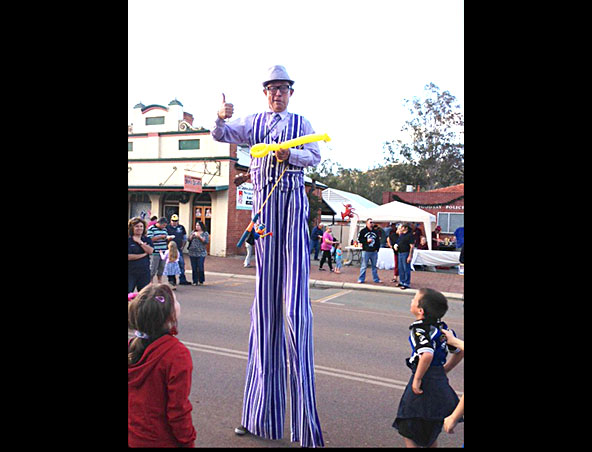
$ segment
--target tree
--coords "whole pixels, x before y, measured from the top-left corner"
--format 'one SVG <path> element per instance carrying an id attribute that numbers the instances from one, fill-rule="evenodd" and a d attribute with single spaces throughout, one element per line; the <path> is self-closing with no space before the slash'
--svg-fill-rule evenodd
<path id="1" fill-rule="evenodd" d="M 319 212 L 322 208 L 322 200 L 315 193 L 317 188 L 316 181 L 313 177 L 311 187 L 307 193 L 307 197 L 309 202 L 309 216 L 308 221 L 309 231 L 312 231 L 316 222 L 316 218 L 319 216 Z"/>
<path id="2" fill-rule="evenodd" d="M 411 119 L 405 122 L 401 130 L 408 133 L 411 141 L 395 140 L 385 142 L 383 146 L 387 162 L 392 164 L 390 168 L 391 179 L 404 181 L 404 184 L 419 185 L 427 190 L 458 184 L 464 182 L 464 145 L 460 136 L 464 133 L 464 118 L 459 105 L 454 105 L 456 98 L 447 91 L 440 93 L 440 89 L 432 83 L 424 86 L 428 94 L 423 101 L 417 98 L 405 101 L 412 115 Z"/>

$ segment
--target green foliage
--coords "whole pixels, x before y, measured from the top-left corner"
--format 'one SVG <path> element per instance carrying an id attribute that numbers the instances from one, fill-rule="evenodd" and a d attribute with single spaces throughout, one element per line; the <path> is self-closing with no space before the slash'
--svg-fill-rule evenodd
<path id="1" fill-rule="evenodd" d="M 389 171 L 387 167 L 378 167 L 365 172 L 357 169 L 343 168 L 339 163 L 335 163 L 330 160 L 324 160 L 320 165 L 313 169 L 307 171 L 308 176 L 323 183 L 332 188 L 358 194 L 378 204 L 382 204 L 382 191 L 392 191 Z"/>
<path id="2" fill-rule="evenodd" d="M 307 193 L 307 196 L 309 204 L 309 216 L 308 221 L 309 231 L 312 231 L 317 217 L 320 217 L 320 210 L 322 207 L 322 200 L 320 197 L 313 194 L 316 188 L 316 182 L 313 177 L 312 185 L 310 189 Z"/>
<path id="3" fill-rule="evenodd" d="M 384 142 L 384 148 L 387 162 L 401 167 L 395 172 L 398 177 L 404 177 L 407 183 L 415 186 L 419 185 L 427 190 L 458 184 L 464 182 L 464 145 L 461 137 L 464 133 L 464 118 L 459 105 L 454 105 L 456 98 L 447 91 L 441 92 L 435 84 L 431 83 L 424 88 L 428 93 L 423 101 L 417 98 L 405 101 L 412 116 L 410 120 L 406 121 L 401 130 L 409 134 L 410 141 L 396 140 Z"/>

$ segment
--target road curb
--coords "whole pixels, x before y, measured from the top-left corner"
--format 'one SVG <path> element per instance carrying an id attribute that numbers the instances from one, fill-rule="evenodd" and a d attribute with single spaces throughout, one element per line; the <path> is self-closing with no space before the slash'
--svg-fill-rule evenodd
<path id="1" fill-rule="evenodd" d="M 327 287 L 353 290 L 370 291 L 408 295 L 413 295 L 419 291 L 411 288 L 403 290 L 393 287 L 387 287 L 368 284 L 353 283 L 332 281 L 309 279 L 309 287 L 322 288 L 327 288 Z M 257 276 L 227 273 L 211 272 L 206 271 L 204 275 L 213 275 L 232 278 L 247 279 L 255 280 Z M 464 300 L 464 294 L 445 292 L 441 292 L 446 298 L 453 299 Z"/>

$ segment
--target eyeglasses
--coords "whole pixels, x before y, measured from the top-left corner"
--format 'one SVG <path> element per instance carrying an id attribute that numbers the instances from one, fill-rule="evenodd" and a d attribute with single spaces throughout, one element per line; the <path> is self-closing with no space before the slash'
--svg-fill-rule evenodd
<path id="1" fill-rule="evenodd" d="M 278 86 L 269 86 L 265 88 L 269 93 L 273 94 L 277 93 L 277 92 L 279 88 L 280 93 L 284 94 L 288 93 L 288 91 L 292 88 L 288 85 L 282 85 Z"/>

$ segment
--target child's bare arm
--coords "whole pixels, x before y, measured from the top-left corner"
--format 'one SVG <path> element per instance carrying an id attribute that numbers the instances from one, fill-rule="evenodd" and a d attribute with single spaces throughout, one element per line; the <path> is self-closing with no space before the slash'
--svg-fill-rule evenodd
<path id="1" fill-rule="evenodd" d="M 454 428 L 457 424 L 460 419 L 464 414 L 464 394 L 463 394 L 458 404 L 453 413 L 444 419 L 443 429 L 447 433 L 454 433 Z"/>
<path id="2" fill-rule="evenodd" d="M 416 394 L 422 394 L 423 390 L 421 389 L 421 385 L 423 377 L 428 369 L 432 361 L 433 357 L 433 353 L 425 352 L 420 355 L 419 360 L 412 384 L 412 391 Z"/>
<path id="3" fill-rule="evenodd" d="M 453 354 L 452 355 L 447 361 L 444 365 L 444 371 L 447 373 L 453 369 L 463 358 L 464 356 L 464 350 L 463 352 L 462 350 L 457 353 Z"/>

